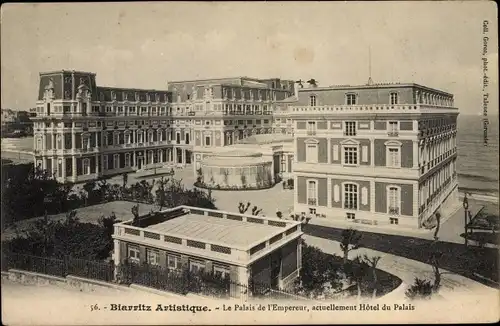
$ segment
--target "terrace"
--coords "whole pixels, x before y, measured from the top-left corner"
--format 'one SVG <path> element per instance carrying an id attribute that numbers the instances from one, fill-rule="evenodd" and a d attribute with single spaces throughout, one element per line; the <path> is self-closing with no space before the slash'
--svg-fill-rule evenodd
<path id="1" fill-rule="evenodd" d="M 149 214 L 138 219 L 115 224 L 114 238 L 124 241 L 147 245 L 152 247 L 175 251 L 237 265 L 246 266 L 285 244 L 303 235 L 299 222 L 206 209 L 184 206 L 180 206 L 175 208 L 155 213 Z"/>

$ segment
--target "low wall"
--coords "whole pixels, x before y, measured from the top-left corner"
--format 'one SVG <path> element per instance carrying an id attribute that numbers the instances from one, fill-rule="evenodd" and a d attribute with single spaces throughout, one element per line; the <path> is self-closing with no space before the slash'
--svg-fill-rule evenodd
<path id="1" fill-rule="evenodd" d="M 6 279 L 15 282 L 28 285 L 53 285 L 65 288 L 74 289 L 84 292 L 93 292 L 100 289 L 113 289 L 121 291 L 135 291 L 146 292 L 170 298 L 203 300 L 212 298 L 190 293 L 185 296 L 171 292 L 163 291 L 148 287 L 136 284 L 131 284 L 130 286 L 120 285 L 112 283 L 70 275 L 65 277 L 60 277 L 44 274 L 14 269 L 10 269 L 8 272 L 2 271 L 2 279 Z"/>
<path id="2" fill-rule="evenodd" d="M 122 291 L 130 291 L 129 287 L 111 283 L 69 275 L 65 277 L 60 277 L 38 273 L 14 269 L 11 269 L 7 272 L 2 272 L 2 279 L 7 279 L 18 283 L 30 285 L 54 285 L 66 288 L 77 289 L 83 292 L 93 292 L 100 288 L 116 289 Z"/>

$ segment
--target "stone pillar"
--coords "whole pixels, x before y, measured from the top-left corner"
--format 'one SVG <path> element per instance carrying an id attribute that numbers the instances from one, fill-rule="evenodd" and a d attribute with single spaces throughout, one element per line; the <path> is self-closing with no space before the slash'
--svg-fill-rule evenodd
<path id="1" fill-rule="evenodd" d="M 76 136 L 74 132 L 71 132 L 72 142 L 72 150 L 75 150 L 76 148 Z"/>
<path id="2" fill-rule="evenodd" d="M 418 158 L 419 150 L 419 145 L 418 140 L 414 140 L 413 143 L 413 168 L 418 168 L 418 162 L 419 156 Z M 373 157 L 372 160 L 373 162 Z"/>
<path id="3" fill-rule="evenodd" d="M 115 281 L 117 278 L 118 268 L 116 268 L 120 265 L 121 261 L 120 243 L 118 239 L 117 241 L 115 238 L 114 243 L 113 259 L 115 267 L 114 271 L 114 275 Z"/>
<path id="4" fill-rule="evenodd" d="M 184 166 L 186 163 L 186 151 L 185 149 L 181 149 L 182 157 L 182 162 L 181 162 Z"/>
<path id="5" fill-rule="evenodd" d="M 137 152 L 133 151 L 132 156 L 132 163 L 134 168 L 137 167 L 136 157 L 136 153 Z"/>
<path id="6" fill-rule="evenodd" d="M 76 181 L 77 175 L 77 163 L 76 158 L 74 155 L 72 158 L 72 174 L 74 181 Z"/>

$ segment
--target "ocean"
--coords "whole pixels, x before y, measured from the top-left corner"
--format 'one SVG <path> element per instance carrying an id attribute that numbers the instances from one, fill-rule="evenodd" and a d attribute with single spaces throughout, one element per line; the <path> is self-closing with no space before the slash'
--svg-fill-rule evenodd
<path id="1" fill-rule="evenodd" d="M 488 118 L 489 122 L 487 135 L 488 140 L 486 145 L 484 141 L 483 123 L 482 116 L 473 116 L 459 115 L 457 126 L 457 168 L 459 187 L 461 190 L 472 193 L 498 196 L 499 190 L 499 125 L 498 116 L 492 116 Z"/>
<path id="2" fill-rule="evenodd" d="M 493 116 L 489 117 L 488 136 L 488 143 L 484 146 L 483 127 L 482 116 L 473 116 L 459 115 L 458 121 L 457 132 L 458 157 L 457 168 L 460 189 L 467 192 L 498 197 L 499 189 L 499 127 L 498 116 Z M 2 141 L 2 151 L 14 150 L 29 151 L 33 151 L 33 138 L 4 139 Z"/>

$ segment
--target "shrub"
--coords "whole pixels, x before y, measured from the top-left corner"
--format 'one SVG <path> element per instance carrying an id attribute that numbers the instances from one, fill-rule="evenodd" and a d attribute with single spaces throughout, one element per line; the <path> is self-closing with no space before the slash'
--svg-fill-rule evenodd
<path id="1" fill-rule="evenodd" d="M 433 286 L 431 282 L 427 280 L 416 278 L 415 279 L 414 284 L 409 287 L 405 293 L 406 297 L 412 300 L 419 299 L 430 299 L 433 293 Z"/>

